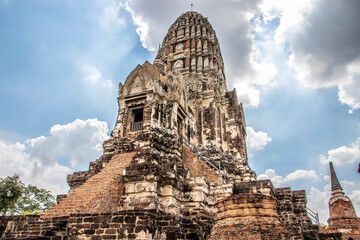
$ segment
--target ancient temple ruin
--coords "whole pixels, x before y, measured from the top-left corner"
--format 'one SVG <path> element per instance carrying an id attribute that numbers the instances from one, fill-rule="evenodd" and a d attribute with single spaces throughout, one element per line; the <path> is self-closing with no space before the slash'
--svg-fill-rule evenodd
<path id="1" fill-rule="evenodd" d="M 181 15 L 169 28 L 153 64 L 146 62 L 136 67 L 129 75 L 124 83 L 119 85 L 118 117 L 110 139 L 103 143 L 104 151 L 100 158 L 90 163 L 89 170 L 70 174 L 67 179 L 70 189 L 67 195 L 58 196 L 58 204 L 42 216 L 6 217 L 0 219 L 4 239 L 192 239 L 326 239 L 326 233 L 320 233 L 317 225 L 313 224 L 307 212 L 305 190 L 293 191 L 289 188 L 274 188 L 270 180 L 257 180 L 255 172 L 249 168 L 246 147 L 246 131 L 243 107 L 238 101 L 235 89 L 231 91 L 227 90 L 223 59 L 215 32 L 207 19 L 197 12 L 190 11 Z"/>

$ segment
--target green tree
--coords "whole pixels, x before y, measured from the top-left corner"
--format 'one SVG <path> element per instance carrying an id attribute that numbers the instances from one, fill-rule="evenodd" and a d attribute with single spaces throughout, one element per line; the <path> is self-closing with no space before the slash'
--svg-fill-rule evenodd
<path id="1" fill-rule="evenodd" d="M 11 215 L 12 214 L 40 214 L 48 210 L 55 205 L 55 196 L 52 195 L 49 190 L 44 189 L 40 189 L 35 186 L 31 185 L 28 185 L 28 186 L 24 188 L 24 191 L 22 196 L 17 202 L 14 208 L 10 210 Z"/>
<path id="2" fill-rule="evenodd" d="M 14 208 L 18 200 L 19 200 L 23 193 L 24 189 L 24 185 L 17 174 L 12 175 L 14 176 L 9 176 L 5 178 L 0 178 L 0 213 L 5 216 L 9 209 L 10 209 Z"/>

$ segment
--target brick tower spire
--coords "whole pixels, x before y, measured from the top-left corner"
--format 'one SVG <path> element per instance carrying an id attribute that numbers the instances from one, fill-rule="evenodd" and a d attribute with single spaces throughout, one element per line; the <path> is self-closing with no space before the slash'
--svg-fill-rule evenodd
<path id="1" fill-rule="evenodd" d="M 331 181 L 331 187 L 332 195 L 339 194 L 339 193 L 343 195 L 345 194 L 342 192 L 343 188 L 341 186 L 339 181 L 337 177 L 334 169 L 333 164 L 332 162 L 329 162 L 330 169 Z"/>

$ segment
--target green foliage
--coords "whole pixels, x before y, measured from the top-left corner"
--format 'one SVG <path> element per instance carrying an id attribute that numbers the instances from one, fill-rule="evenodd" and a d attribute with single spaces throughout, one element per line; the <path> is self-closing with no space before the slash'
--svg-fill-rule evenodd
<path id="1" fill-rule="evenodd" d="M 5 178 L 0 178 L 0 213 L 5 216 L 9 209 L 10 209 L 14 208 L 18 200 L 19 200 L 23 193 L 24 189 L 24 185 L 17 174 L 12 175 L 14 176 L 9 176 Z"/>
<path id="2" fill-rule="evenodd" d="M 42 212 L 38 210 L 34 210 L 36 211 L 29 211 L 18 214 L 20 215 L 24 215 L 22 216 L 31 215 L 40 215 L 44 212 Z"/>
<path id="3" fill-rule="evenodd" d="M 31 215 L 35 214 L 39 215 L 49 209 L 55 205 L 55 197 L 48 190 L 44 189 L 40 189 L 33 185 L 29 185 L 25 187 L 17 174 L 11 177 L 9 176 L 5 178 L 0 178 L 0 213 L 3 215 L 9 214 L 12 215 L 16 214 L 27 215 Z"/>
<path id="4" fill-rule="evenodd" d="M 24 188 L 24 192 L 22 196 L 18 201 L 16 204 L 14 209 L 11 209 L 10 213 L 13 214 L 21 214 L 25 215 L 34 214 L 38 214 L 38 215 L 48 210 L 55 205 L 55 198 L 48 190 L 44 189 L 40 189 L 35 186 L 31 185 L 28 185 L 28 186 Z"/>
<path id="5" fill-rule="evenodd" d="M 327 227 L 329 226 L 323 223 L 320 223 L 319 227 L 325 229 L 329 228 Z"/>

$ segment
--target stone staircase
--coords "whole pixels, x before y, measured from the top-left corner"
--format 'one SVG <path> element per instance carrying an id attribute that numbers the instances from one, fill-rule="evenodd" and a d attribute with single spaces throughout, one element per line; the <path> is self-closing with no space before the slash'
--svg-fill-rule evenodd
<path id="1" fill-rule="evenodd" d="M 226 170 L 221 167 L 220 161 L 218 162 L 213 161 L 212 159 L 207 157 L 202 154 L 198 147 L 193 144 L 181 135 L 180 137 L 180 141 L 185 145 L 200 159 L 210 167 L 214 169 L 215 171 L 219 172 L 219 174 L 223 176 L 224 180 L 225 179 L 227 178 L 226 174 Z"/>
<path id="2" fill-rule="evenodd" d="M 104 199 L 104 195 L 106 197 L 119 198 L 119 181 L 126 166 L 130 164 L 135 152 L 125 153 L 114 155 L 110 161 L 102 168 L 100 172 L 87 180 L 81 185 L 69 192 L 66 198 L 65 198 L 51 209 L 41 216 L 43 218 L 51 218 L 55 217 L 68 216 L 73 213 L 88 213 L 114 211 L 113 206 L 108 206 L 104 208 L 104 204 L 99 204 L 99 201 L 105 202 L 109 202 L 109 204 L 117 204 L 117 202 L 113 202 L 114 199 Z M 102 206 L 102 209 L 96 208 L 98 206 Z"/>
<path id="3" fill-rule="evenodd" d="M 185 165 L 189 168 L 191 177 L 206 177 L 208 181 L 212 182 L 213 183 L 217 183 L 222 182 L 223 178 L 223 174 L 216 169 L 215 169 L 210 166 L 195 153 L 189 148 L 185 145 L 183 145 L 183 148 L 182 159 Z"/>

